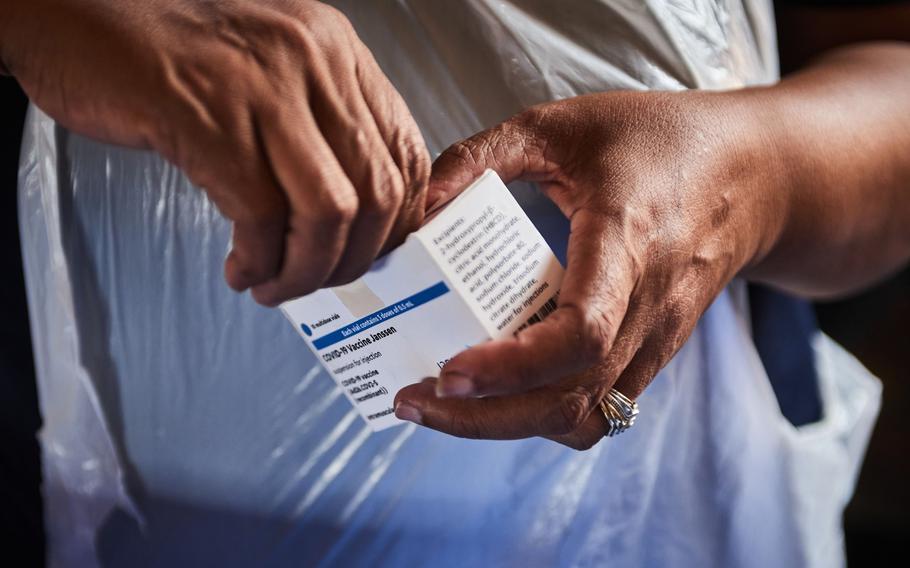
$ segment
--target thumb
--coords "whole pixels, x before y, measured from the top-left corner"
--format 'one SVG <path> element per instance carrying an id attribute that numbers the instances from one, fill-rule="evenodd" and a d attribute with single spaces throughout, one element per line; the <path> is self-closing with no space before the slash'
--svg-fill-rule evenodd
<path id="1" fill-rule="evenodd" d="M 518 178 L 542 182 L 553 168 L 548 166 L 542 150 L 546 146 L 535 124 L 536 110 L 532 108 L 519 114 L 500 124 L 454 144 L 445 150 L 433 164 L 427 195 L 426 212 L 433 212 L 455 197 L 487 169 L 495 170 L 506 184 Z"/>

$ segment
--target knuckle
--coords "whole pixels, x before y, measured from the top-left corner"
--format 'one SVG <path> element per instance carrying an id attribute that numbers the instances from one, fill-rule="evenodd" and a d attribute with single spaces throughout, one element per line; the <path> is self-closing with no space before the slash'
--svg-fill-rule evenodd
<path id="1" fill-rule="evenodd" d="M 243 255 L 233 255 L 225 265 L 225 276 L 230 286 L 236 290 L 240 290 L 263 283 L 276 275 L 278 267 L 276 263 L 272 263 L 267 259 L 267 255 L 259 255 L 252 250 L 253 254 Z"/>
<path id="2" fill-rule="evenodd" d="M 384 185 L 385 202 L 389 203 L 391 210 L 396 211 L 404 204 L 411 192 L 407 177 L 395 167 L 385 167 L 384 174 L 386 182 Z"/>
<path id="3" fill-rule="evenodd" d="M 453 161 L 463 166 L 470 168 L 476 163 L 474 148 L 476 144 L 476 138 L 470 138 L 455 143 L 444 151 L 441 158 L 447 161 Z"/>
<path id="4" fill-rule="evenodd" d="M 325 49 L 320 44 L 318 37 L 302 22 L 294 22 L 288 25 L 290 26 L 288 47 L 294 51 L 305 66 L 303 73 L 307 90 L 315 89 L 314 81 L 319 77 L 319 66 L 316 62 L 326 57 Z"/>
<path id="5" fill-rule="evenodd" d="M 360 214 L 371 220 L 378 221 L 384 220 L 396 213 L 400 208 L 405 196 L 405 191 L 398 173 L 389 163 L 371 165 L 370 169 L 372 170 L 364 187 L 360 187 Z"/>
<path id="6" fill-rule="evenodd" d="M 289 19 L 284 21 L 281 29 L 284 41 L 288 44 L 301 51 L 304 55 L 309 51 L 312 41 L 307 28 L 301 20 L 293 19 Z"/>
<path id="7" fill-rule="evenodd" d="M 261 177 L 245 172 L 224 171 L 220 173 L 223 182 L 217 186 L 208 187 L 204 190 L 210 196 L 224 216 L 245 228 L 264 229 L 286 224 L 288 206 L 286 196 Z"/>
<path id="8" fill-rule="evenodd" d="M 234 257 L 234 263 L 239 274 L 248 279 L 263 280 L 274 273 L 274 267 L 265 259 L 264 255 L 256 254 L 257 251 L 248 251 L 252 254 L 239 255 Z"/>
<path id="9" fill-rule="evenodd" d="M 269 275 L 248 264 L 249 260 L 237 259 L 234 263 L 230 270 L 226 269 L 225 275 L 230 286 L 235 290 L 239 291 L 257 283 L 264 281 Z"/>
<path id="10" fill-rule="evenodd" d="M 304 17 L 289 17 L 281 17 L 277 22 L 271 22 L 270 29 L 272 34 L 270 47 L 279 48 L 283 47 L 293 49 L 294 53 L 306 60 L 315 55 L 317 51 L 316 40 L 311 29 L 307 24 Z"/>
<path id="11" fill-rule="evenodd" d="M 502 124 L 489 130 L 477 134 L 467 139 L 457 142 L 444 152 L 448 160 L 453 160 L 459 165 L 469 170 L 474 170 L 478 164 L 488 163 L 487 157 L 495 154 L 497 141 L 501 139 L 504 131 L 510 127 Z"/>
<path id="12" fill-rule="evenodd" d="M 310 35 L 306 25 L 306 20 L 303 14 L 281 10 L 260 14 L 262 25 L 249 31 L 256 47 L 265 51 L 290 46 L 299 50 L 308 48 L 310 43 Z"/>
<path id="13" fill-rule="evenodd" d="M 316 218 L 315 221 L 322 227 L 329 229 L 341 229 L 349 227 L 355 219 L 359 208 L 359 198 L 355 195 L 348 195 L 344 196 L 334 192 L 327 192 L 328 197 L 321 206 L 313 209 L 310 213 Z"/>
<path id="14" fill-rule="evenodd" d="M 536 105 L 524 110 L 513 117 L 509 122 L 519 128 L 529 130 L 533 130 L 538 128 L 545 124 L 547 117 L 550 113 L 548 105 Z"/>
<path id="15" fill-rule="evenodd" d="M 264 230 L 273 228 L 286 222 L 286 213 L 284 208 L 265 204 L 251 204 L 238 208 L 237 212 L 233 215 L 233 220 L 238 224 L 249 228 L 253 230 Z"/>
<path id="16" fill-rule="evenodd" d="M 564 394 L 559 403 L 549 417 L 548 433 L 565 435 L 573 433 L 580 428 L 590 413 L 591 405 L 591 400 L 589 395 L 581 389 L 574 389 Z"/>
<path id="17" fill-rule="evenodd" d="M 326 3 L 320 2 L 312 4 L 309 9 L 312 10 L 311 17 L 316 17 L 322 23 L 326 23 L 350 28 L 351 24 L 345 15 L 338 9 Z"/>
<path id="18" fill-rule="evenodd" d="M 429 155 L 421 139 L 415 139 L 411 136 L 403 136 L 403 141 L 398 145 L 402 147 L 395 151 L 400 154 L 396 161 L 395 183 L 396 201 L 400 207 L 422 211 L 425 203 L 425 198 L 431 172 L 431 161 Z"/>
<path id="19" fill-rule="evenodd" d="M 316 44 L 324 48 L 330 48 L 345 45 L 345 41 L 338 41 L 339 33 L 351 38 L 355 33 L 352 24 L 340 10 L 323 2 L 308 2 L 306 8 L 300 10 L 297 18 L 293 18 L 290 24 L 294 30 L 293 37 L 302 45 L 311 48 Z"/>
<path id="20" fill-rule="evenodd" d="M 408 194 L 416 194 L 427 186 L 431 173 L 431 159 L 424 143 L 418 132 L 416 137 L 412 136 L 407 137 L 407 150 L 405 154 L 405 164 L 402 169 Z"/>
<path id="21" fill-rule="evenodd" d="M 598 309 L 583 309 L 581 313 L 580 330 L 583 359 L 592 364 L 604 361 L 610 352 L 613 323 L 606 313 Z"/>
<path id="22" fill-rule="evenodd" d="M 568 436 L 563 443 L 574 450 L 581 452 L 587 451 L 593 448 L 601 439 L 599 436 L 595 436 L 588 434 L 581 434 L 577 435 Z"/>

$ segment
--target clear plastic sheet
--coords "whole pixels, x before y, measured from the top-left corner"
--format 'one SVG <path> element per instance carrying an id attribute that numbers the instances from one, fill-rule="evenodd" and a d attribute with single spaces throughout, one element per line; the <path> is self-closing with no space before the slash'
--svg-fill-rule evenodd
<path id="1" fill-rule="evenodd" d="M 821 422 L 795 429 L 781 415 L 750 336 L 743 284 L 733 283 L 708 311 L 686 345 L 640 399 L 641 417 L 633 430 L 581 454 L 542 440 L 487 442 L 460 440 L 407 425 L 372 435 L 280 314 L 228 290 L 221 277 L 230 227 L 181 173 L 151 153 L 114 148 L 69 134 L 33 108 L 26 127 L 20 181 L 20 219 L 44 428 L 41 433 L 50 564 L 54 566 L 591 566 L 832 566 L 844 563 L 840 521 L 878 408 L 881 386 L 854 360 L 821 334 L 815 343 L 825 416 Z M 337 1 L 409 104 L 433 152 L 534 103 L 606 89 L 730 88 L 774 81 L 778 75 L 771 6 L 764 0 L 538 0 L 438 2 L 427 0 L 368 2 Z M 528 185 L 511 188 L 556 251 L 565 250 L 566 224 L 554 207 Z"/>

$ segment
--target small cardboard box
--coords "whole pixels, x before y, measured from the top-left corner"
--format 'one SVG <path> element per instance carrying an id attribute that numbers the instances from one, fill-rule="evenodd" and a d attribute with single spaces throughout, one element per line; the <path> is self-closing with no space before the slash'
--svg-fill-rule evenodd
<path id="1" fill-rule="evenodd" d="M 448 359 L 468 347 L 493 338 L 506 337 L 539 320 L 554 310 L 563 272 L 559 261 L 495 172 L 488 170 L 417 232 L 411 234 L 402 245 L 375 263 L 367 274 L 349 285 L 325 289 L 281 305 L 283 312 L 375 432 L 401 422 L 394 416 L 393 399 L 399 388 L 437 374 Z"/>

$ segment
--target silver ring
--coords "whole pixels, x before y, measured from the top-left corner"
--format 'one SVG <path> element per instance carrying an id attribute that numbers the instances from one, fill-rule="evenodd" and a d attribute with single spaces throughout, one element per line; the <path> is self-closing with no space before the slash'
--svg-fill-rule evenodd
<path id="1" fill-rule="evenodd" d="M 604 415 L 608 424 L 608 428 L 603 437 L 611 437 L 621 433 L 633 426 L 639 413 L 638 404 L 624 395 L 620 392 L 611 388 L 604 399 L 599 404 L 600 408 Z"/>

